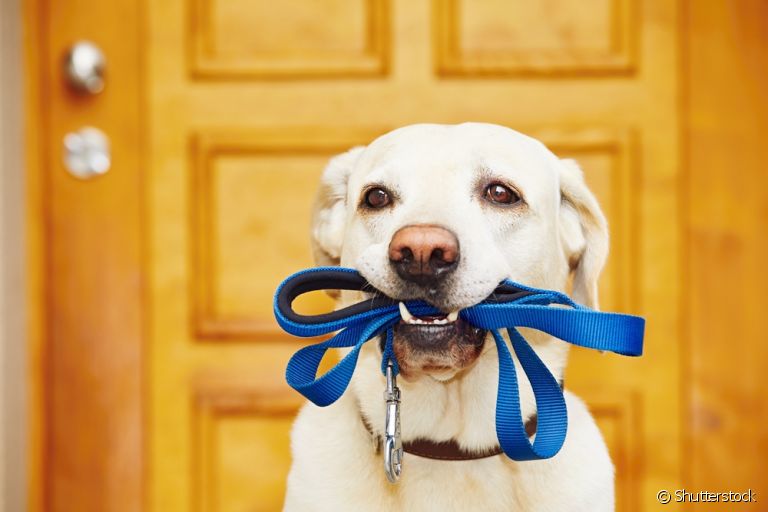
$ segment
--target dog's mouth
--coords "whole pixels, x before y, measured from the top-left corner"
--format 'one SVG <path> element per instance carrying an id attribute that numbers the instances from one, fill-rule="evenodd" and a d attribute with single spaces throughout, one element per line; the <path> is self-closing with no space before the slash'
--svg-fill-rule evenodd
<path id="1" fill-rule="evenodd" d="M 460 310 L 451 310 L 447 313 L 431 300 L 416 296 L 396 299 L 382 292 L 374 293 L 370 291 L 373 287 L 368 285 L 365 294 L 369 295 L 369 301 L 365 302 L 366 307 L 399 305 L 400 321 L 394 325 L 393 349 L 403 377 L 407 380 L 413 380 L 425 375 L 445 382 L 471 366 L 482 355 L 488 332 L 467 322 L 461 317 Z M 503 303 L 515 301 L 531 293 L 530 291 L 507 282 L 502 282 L 494 288 L 483 302 L 492 303 Z M 421 299 L 434 307 L 429 314 L 419 315 L 408 309 L 404 301 Z M 380 344 L 383 351 L 384 338 Z"/>
<path id="2" fill-rule="evenodd" d="M 474 363 L 482 351 L 487 332 L 468 323 L 461 319 L 458 310 L 447 313 L 418 316 L 409 311 L 405 304 L 399 303 L 401 319 L 394 327 L 393 347 L 402 375 L 407 380 L 413 380 L 425 374 L 439 380 L 448 380 Z"/>
<path id="3" fill-rule="evenodd" d="M 446 314 L 429 315 L 419 316 L 413 315 L 408 309 L 405 303 L 401 302 L 398 304 L 402 322 L 409 325 L 419 325 L 430 326 L 447 325 L 458 321 L 459 313 L 459 309 Z"/>

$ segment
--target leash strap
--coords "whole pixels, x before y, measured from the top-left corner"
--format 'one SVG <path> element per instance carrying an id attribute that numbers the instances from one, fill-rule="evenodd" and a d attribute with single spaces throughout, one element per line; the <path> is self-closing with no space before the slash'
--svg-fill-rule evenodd
<path id="1" fill-rule="evenodd" d="M 641 356 L 645 321 L 642 317 L 595 311 L 575 303 L 563 293 L 529 287 L 506 280 L 485 301 L 460 311 L 459 316 L 470 324 L 490 331 L 496 343 L 499 362 L 499 379 L 496 410 L 496 430 L 500 445 L 507 456 L 515 460 L 532 460 L 550 458 L 558 452 L 564 442 L 567 428 L 567 412 L 563 393 L 557 381 L 516 327 L 534 328 L 579 346 L 631 356 Z M 397 301 L 377 294 L 371 299 L 328 313 L 317 315 L 300 315 L 291 308 L 297 296 L 312 291 L 329 289 L 370 291 L 374 290 L 356 270 L 342 267 L 318 267 L 297 272 L 281 283 L 275 294 L 274 310 L 277 323 L 288 333 L 302 337 L 312 337 L 340 331 L 326 341 L 300 349 L 291 358 L 285 371 L 288 384 L 318 406 L 326 406 L 336 401 L 349 386 L 362 345 L 374 337 L 384 336 L 382 371 L 386 376 L 387 363 L 392 362 L 392 372 L 396 375 L 399 369 L 392 349 L 394 325 L 401 320 Z M 534 443 L 529 442 L 520 408 L 519 389 L 514 362 L 501 331 L 506 329 L 514 351 L 533 389 L 537 407 L 538 423 Z M 319 364 L 328 349 L 353 348 L 340 362 L 324 374 L 317 377 Z M 421 300 L 406 301 L 407 309 L 416 316 L 439 314 L 439 310 Z"/>

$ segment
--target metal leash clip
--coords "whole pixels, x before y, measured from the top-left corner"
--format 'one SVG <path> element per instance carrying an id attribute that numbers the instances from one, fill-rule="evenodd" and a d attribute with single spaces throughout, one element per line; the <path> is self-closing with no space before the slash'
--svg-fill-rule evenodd
<path id="1" fill-rule="evenodd" d="M 384 393 L 384 397 L 386 402 L 386 411 L 384 445 L 384 464 L 386 476 L 390 483 L 396 483 L 401 475 L 402 467 L 403 450 L 401 437 L 400 422 L 400 391 L 396 384 L 396 378 L 393 371 L 393 366 L 391 361 L 389 361 L 386 368 L 386 389 Z"/>

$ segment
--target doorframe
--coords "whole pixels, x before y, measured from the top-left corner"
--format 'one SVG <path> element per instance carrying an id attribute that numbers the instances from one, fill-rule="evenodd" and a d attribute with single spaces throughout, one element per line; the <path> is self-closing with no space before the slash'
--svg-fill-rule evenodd
<path id="1" fill-rule="evenodd" d="M 146 509 L 146 367 L 146 254 L 143 189 L 145 152 L 143 105 L 144 78 L 142 28 L 144 2 L 84 0 L 76 13 L 57 0 L 21 0 L 23 14 L 25 95 L 24 99 L 26 175 L 27 320 L 28 382 L 28 432 L 27 511 L 133 511 Z M 82 182 L 68 174 L 61 160 L 61 141 L 65 133 L 86 125 L 98 126 L 112 141 L 113 167 L 106 175 Z M 88 98 L 73 93 L 66 86 L 59 70 L 67 44 L 79 39 L 90 39 L 102 46 L 107 57 L 107 88 L 100 95 Z"/>
<path id="2" fill-rule="evenodd" d="M 43 192 L 43 149 L 44 109 L 42 55 L 44 33 L 40 0 L 20 0 L 21 7 L 23 42 L 23 66 L 25 82 L 23 98 L 24 149 L 25 163 L 25 228 L 27 256 L 25 273 L 26 287 L 26 307 L 27 383 L 28 387 L 27 404 L 27 462 L 26 481 L 27 511 L 32 512 L 44 511 L 45 479 L 44 471 L 45 457 L 45 387 L 44 339 L 43 334 L 45 311 L 43 283 L 44 267 L 43 242 L 45 237 Z"/>
<path id="3" fill-rule="evenodd" d="M 738 452 L 744 447 L 764 446 L 768 435 L 765 426 L 767 408 L 744 404 L 764 404 L 764 390 L 749 382 L 759 380 L 766 351 L 758 338 L 764 330 L 764 318 L 749 311 L 742 300 L 764 310 L 766 302 L 757 273 L 763 269 L 768 250 L 750 221 L 764 217 L 765 189 L 765 163 L 768 153 L 764 140 L 767 124 L 753 121 L 768 118 L 768 103 L 764 91 L 768 74 L 759 58 L 768 44 L 763 25 L 768 9 L 763 1 L 701 2 L 682 0 L 680 8 L 681 82 L 680 88 L 681 140 L 680 206 L 682 251 L 680 255 L 681 281 L 681 358 L 680 381 L 682 400 L 681 482 L 693 490 L 715 488 L 768 491 L 768 475 L 755 464 L 738 463 Z M 723 343 L 734 356 L 723 357 Z M 722 283 L 728 283 L 728 298 L 724 298 Z M 751 272 L 754 277 L 745 279 L 741 272 Z"/>

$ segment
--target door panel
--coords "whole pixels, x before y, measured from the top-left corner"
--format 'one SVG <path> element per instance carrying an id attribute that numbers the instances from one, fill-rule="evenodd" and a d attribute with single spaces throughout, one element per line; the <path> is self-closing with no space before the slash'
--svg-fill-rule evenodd
<path id="1" fill-rule="evenodd" d="M 192 0 L 185 6 L 191 11 L 188 38 L 190 49 L 190 67 L 194 77 L 212 80 L 323 76 L 378 75 L 384 73 L 387 63 L 388 10 L 386 0 L 328 0 L 316 2 L 306 0 L 282 3 L 265 0 L 251 1 L 239 0 Z M 332 23 L 317 23 L 325 19 L 332 19 Z"/>
<path id="2" fill-rule="evenodd" d="M 444 74 L 547 75 L 620 74 L 632 71 L 635 67 L 635 54 L 637 23 L 634 0 L 592 0 L 585 2 L 562 0 L 553 3 L 499 0 L 465 1 L 457 0 L 435 0 L 435 25 L 438 44 L 438 70 Z"/>
<path id="3" fill-rule="evenodd" d="M 266 511 L 279 510 L 282 506 L 285 477 L 290 465 L 289 431 L 297 406 L 296 401 L 275 398 L 274 394 L 258 390 L 249 392 L 240 387 L 227 390 L 206 388 L 197 395 L 193 413 L 192 460 L 194 489 L 192 509 L 204 511 Z"/>
<path id="4" fill-rule="evenodd" d="M 277 328 L 271 311 L 272 297 L 277 286 L 286 275 L 312 264 L 308 243 L 312 203 L 320 174 L 330 157 L 355 145 L 366 143 L 375 134 L 371 130 L 290 130 L 274 128 L 269 130 L 227 131 L 193 134 L 190 154 L 189 207 L 192 217 L 189 233 L 192 252 L 193 328 L 197 337 L 214 341 L 222 339 L 289 339 Z M 313 312 L 327 311 L 333 304 L 324 294 L 308 295 L 302 306 Z M 255 270 L 263 273 L 257 280 L 252 277 Z"/>

